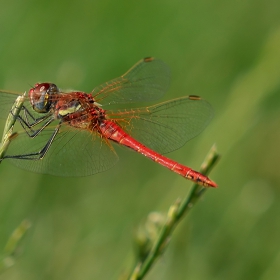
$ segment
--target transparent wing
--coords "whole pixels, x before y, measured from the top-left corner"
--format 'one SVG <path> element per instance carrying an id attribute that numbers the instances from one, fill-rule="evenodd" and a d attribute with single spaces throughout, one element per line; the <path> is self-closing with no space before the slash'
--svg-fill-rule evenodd
<path id="1" fill-rule="evenodd" d="M 120 77 L 112 80 L 95 88 L 92 93 L 97 102 L 101 103 L 103 105 L 108 105 L 126 103 L 131 103 L 145 101 L 151 101 L 162 97 L 168 89 L 170 81 L 170 72 L 168 66 L 163 61 L 152 58 L 147 58 L 140 61 L 130 69 L 130 70 Z"/>
<path id="2" fill-rule="evenodd" d="M 39 160 L 30 160 L 9 158 L 8 160 L 18 167 L 35 172 L 60 176 L 85 176 L 104 171 L 110 168 L 117 162 L 118 158 L 112 147 L 99 137 L 96 133 L 72 128 L 66 125 L 61 127 L 61 130 L 55 138 L 49 150 L 43 159 Z M 13 156 L 25 154 L 32 154 L 40 151 L 46 144 L 54 132 L 54 128 L 49 128 L 44 130 L 36 137 L 32 139 L 24 132 L 20 133 L 16 138 L 12 140 L 6 155 Z"/>
<path id="3" fill-rule="evenodd" d="M 177 149 L 184 145 L 188 141 L 203 131 L 213 117 L 213 110 L 210 104 L 204 100 L 196 96 L 188 96 L 161 103 L 153 106 L 138 109 L 134 109 L 130 111 L 108 112 L 107 113 L 110 118 L 115 118 L 125 131 L 137 140 L 148 147 L 160 153 L 167 153 Z"/>
<path id="4" fill-rule="evenodd" d="M 0 90 L 0 118 L 7 118 L 8 115 L 15 101 L 18 96 L 22 95 L 22 93 L 11 92 L 2 90 Z M 26 100 L 27 101 L 23 102 L 27 104 L 28 107 L 29 100 Z"/>
<path id="5" fill-rule="evenodd" d="M 152 58 L 144 58 L 136 64 L 128 71 L 120 77 L 112 80 L 97 87 L 92 92 L 93 97 L 103 105 L 108 105 L 130 103 L 155 100 L 163 96 L 169 87 L 170 81 L 170 72 L 168 66 L 163 61 Z M 0 118 L 5 118 L 8 114 L 15 100 L 21 93 L 12 92 L 0 90 Z M 28 96 L 23 106 L 32 110 Z M 52 98 L 59 98 L 59 96 L 52 96 Z"/>

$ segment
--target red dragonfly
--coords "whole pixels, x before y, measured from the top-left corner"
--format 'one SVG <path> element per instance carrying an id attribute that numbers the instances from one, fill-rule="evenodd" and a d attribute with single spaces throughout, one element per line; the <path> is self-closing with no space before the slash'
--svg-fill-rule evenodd
<path id="1" fill-rule="evenodd" d="M 16 120 L 24 129 L 11 141 L 7 154 L 1 159 L 8 159 L 19 167 L 36 172 L 62 176 L 85 176 L 104 171 L 112 167 L 117 161 L 118 157 L 113 147 L 112 142 L 128 147 L 188 179 L 193 181 L 205 187 L 217 187 L 216 183 L 212 181 L 207 177 L 162 155 L 177 149 L 184 145 L 187 141 L 199 134 L 208 124 L 213 115 L 213 110 L 209 103 L 197 96 L 188 96 L 146 107 L 120 110 L 108 110 L 116 104 L 121 104 L 156 100 L 163 96 L 168 88 L 170 77 L 169 68 L 160 60 L 152 58 L 144 58 L 123 75 L 96 88 L 89 94 L 80 91 L 62 92 L 54 83 L 38 83 L 31 89 Z M 8 114 L 12 104 L 15 100 L 15 93 L 0 91 L 0 111 Z"/>

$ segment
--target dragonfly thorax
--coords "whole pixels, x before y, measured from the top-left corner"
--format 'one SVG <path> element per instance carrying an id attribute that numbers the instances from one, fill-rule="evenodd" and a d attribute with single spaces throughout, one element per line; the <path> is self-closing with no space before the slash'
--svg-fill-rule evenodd
<path id="1" fill-rule="evenodd" d="M 83 106 L 82 105 L 78 99 L 76 99 L 68 100 L 67 96 L 63 96 L 67 98 L 63 99 L 63 98 L 58 101 L 55 107 L 55 114 L 58 119 L 64 118 L 74 113 L 77 113 L 84 110 Z"/>
<path id="2" fill-rule="evenodd" d="M 61 93 L 57 100 L 52 108 L 55 118 L 61 120 L 62 123 L 66 123 L 71 126 L 78 128 L 88 129 L 94 127 L 100 124 L 105 118 L 105 110 L 102 109 L 100 104 L 95 101 L 91 94 L 89 94 L 82 92 L 72 92 L 65 94 Z"/>
<path id="3" fill-rule="evenodd" d="M 39 113 L 47 113 L 55 102 L 55 98 L 50 97 L 53 95 L 58 94 L 59 94 L 59 90 L 57 86 L 55 84 L 49 83 L 37 83 L 33 88 L 29 90 L 29 94 L 30 102 L 34 110 Z"/>

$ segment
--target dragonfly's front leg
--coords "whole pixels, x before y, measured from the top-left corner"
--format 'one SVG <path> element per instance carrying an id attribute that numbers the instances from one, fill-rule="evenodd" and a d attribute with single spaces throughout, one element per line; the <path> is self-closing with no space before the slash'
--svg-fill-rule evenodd
<path id="1" fill-rule="evenodd" d="M 36 137 L 38 134 L 54 120 L 53 116 L 49 113 L 39 118 L 35 118 L 29 111 L 24 105 L 21 110 L 24 112 L 20 115 L 19 115 L 16 117 L 19 121 L 21 125 L 24 129 L 28 136 L 32 138 Z M 39 124 L 43 122 L 44 121 L 46 121 L 39 129 L 35 130 L 32 128 Z M 30 123 L 30 119 L 31 117 L 31 121 Z"/>
<path id="2" fill-rule="evenodd" d="M 33 153 L 18 155 L 14 155 L 10 156 L 8 155 L 4 156 L 2 160 L 7 158 L 14 159 L 19 159 L 34 160 L 38 160 L 43 159 L 53 142 L 61 126 L 61 123 L 59 123 L 55 129 L 53 133 L 50 138 L 46 144 L 40 151 Z"/>
<path id="3" fill-rule="evenodd" d="M 46 119 L 51 115 L 51 112 L 47 113 L 45 113 L 42 117 L 36 118 L 33 115 L 24 105 L 21 110 L 23 111 L 24 118 L 24 120 L 22 116 L 21 118 L 25 123 L 28 128 L 32 128 L 33 127 L 40 123 Z M 31 123 L 30 121 L 29 119 L 31 119 Z"/>

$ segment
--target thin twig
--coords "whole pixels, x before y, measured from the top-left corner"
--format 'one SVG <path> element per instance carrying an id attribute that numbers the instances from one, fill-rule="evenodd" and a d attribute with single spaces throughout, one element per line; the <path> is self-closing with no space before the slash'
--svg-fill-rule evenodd
<path id="1" fill-rule="evenodd" d="M 4 130 L 0 147 L 0 164 L 10 143 L 12 138 L 16 136 L 16 133 L 13 132 L 14 125 L 21 110 L 24 101 L 26 96 L 26 92 L 22 95 L 17 97 L 14 104 L 13 105 L 7 118 Z"/>
<path id="2" fill-rule="evenodd" d="M 193 206 L 201 196 L 206 190 L 206 188 L 202 187 L 195 183 L 189 195 L 182 201 L 179 199 L 171 206 L 168 212 L 166 221 L 161 230 L 151 249 L 144 260 L 139 260 L 136 265 L 129 279 L 132 280 L 139 280 L 143 279 L 154 263 L 157 258 L 162 254 L 166 246 L 169 242 L 173 231 L 178 223 L 182 218 Z M 220 156 L 217 153 L 215 145 L 210 149 L 209 153 L 204 161 L 201 167 L 201 173 L 207 175 L 216 163 Z"/>

